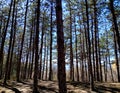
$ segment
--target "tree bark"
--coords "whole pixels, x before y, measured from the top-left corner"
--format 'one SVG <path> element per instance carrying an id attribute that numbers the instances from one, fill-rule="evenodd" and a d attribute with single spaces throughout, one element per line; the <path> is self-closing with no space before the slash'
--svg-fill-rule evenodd
<path id="1" fill-rule="evenodd" d="M 35 37 L 36 35 L 35 40 L 35 61 L 34 74 L 33 88 L 33 93 L 39 93 L 38 90 L 37 86 L 38 84 L 38 61 L 39 57 L 38 52 L 39 38 L 39 24 L 40 10 L 40 0 L 37 0 L 37 9 L 36 13 L 37 11 L 37 16 L 36 29 L 36 33 Z"/>
<path id="2" fill-rule="evenodd" d="M 45 36 L 44 39 L 45 37 L 44 48 L 44 53 L 43 64 L 43 68 L 42 77 L 42 81 L 44 78 L 45 67 L 46 57 L 46 34 Z"/>
<path id="3" fill-rule="evenodd" d="M 119 52 L 120 54 L 120 37 L 118 28 L 117 21 L 115 14 L 114 5 L 113 6 L 114 0 L 110 0 L 110 8 L 112 15 L 114 25 L 115 31 L 115 35 L 117 40 Z"/>
<path id="4" fill-rule="evenodd" d="M 72 43 L 72 12 L 71 8 L 70 1 L 68 2 L 69 6 L 70 18 L 70 80 L 73 81 L 74 81 L 74 70 L 73 57 L 73 50 L 72 46 L 73 48 Z"/>
<path id="5" fill-rule="evenodd" d="M 114 49 L 115 57 L 116 61 L 117 73 L 118 82 L 120 82 L 120 75 L 119 66 L 118 53 L 117 48 L 117 44 L 115 34 L 114 35 Z"/>
<path id="6" fill-rule="evenodd" d="M 39 75 L 39 79 L 43 78 L 42 77 L 42 54 L 43 44 L 44 32 L 45 31 L 44 28 L 45 24 L 44 26 L 45 22 L 44 24 L 45 18 L 43 13 L 42 27 L 41 40 L 40 53 L 39 52 L 40 58 L 40 66 Z"/>
<path id="7" fill-rule="evenodd" d="M 63 27 L 62 12 L 62 5 L 61 0 L 56 0 L 56 11 L 57 25 L 57 41 L 58 49 L 57 47 L 58 55 L 58 60 L 57 58 L 58 62 L 58 81 L 59 89 L 59 93 L 67 93 L 66 82 L 66 75 L 65 64 L 65 60 L 64 45 L 64 38 Z"/>
<path id="8" fill-rule="evenodd" d="M 50 23 L 51 25 L 50 30 L 51 28 L 50 33 L 50 61 L 49 74 L 49 80 L 52 80 L 53 75 L 52 68 L 52 45 L 53 39 L 52 41 L 53 37 L 52 39 L 53 26 L 52 22 L 53 20 L 52 16 L 53 10 L 53 0 L 51 2 L 51 22 Z"/>
<path id="9" fill-rule="evenodd" d="M 75 29 L 75 44 L 76 56 L 76 70 L 77 74 L 76 72 L 77 76 L 77 81 L 79 81 L 79 74 L 78 61 L 78 53 L 77 44 L 78 42 L 77 37 L 77 33 L 75 21 L 75 17 L 74 15 L 74 19 Z"/>
<path id="10" fill-rule="evenodd" d="M 97 79 L 96 77 L 97 81 L 100 81 L 100 78 L 99 73 L 100 75 L 99 70 L 99 64 L 98 60 L 99 62 L 98 57 L 98 25 L 97 21 L 98 23 L 97 18 L 97 13 L 96 0 L 93 0 L 94 8 L 94 24 L 95 38 L 95 50 L 96 64 L 96 73 Z"/>
<path id="11" fill-rule="evenodd" d="M 110 9 L 112 14 L 113 24 L 114 22 L 114 26 L 115 32 L 113 29 L 113 32 L 115 36 L 116 43 L 118 44 L 118 48 L 119 54 L 120 52 L 120 37 L 118 28 L 117 21 L 115 14 L 114 5 L 113 6 L 114 0 L 110 0 Z M 118 82 L 120 82 L 120 76 L 119 67 L 119 63 L 116 55 L 116 62 L 117 70 L 118 78 Z M 114 54 L 118 53 L 116 51 L 118 50 L 116 50 L 115 51 L 116 53 Z"/>
<path id="12" fill-rule="evenodd" d="M 4 45 L 6 37 L 8 26 L 10 18 L 12 8 L 13 0 L 11 0 L 11 2 L 9 12 L 7 21 L 4 33 L 2 40 L 0 51 L 0 79 L 2 79 L 2 74 L 3 64 L 3 60 L 4 56 L 3 58 Z"/>
<path id="13" fill-rule="evenodd" d="M 88 41 L 88 55 L 89 59 L 88 66 L 90 78 L 90 89 L 93 90 L 94 90 L 94 85 L 93 74 L 92 69 L 91 56 L 91 46 L 90 37 L 89 24 L 89 18 L 88 9 L 88 5 L 87 0 L 85 0 L 86 7 L 86 11 L 87 23 L 87 29 L 88 33 L 87 31 Z"/>
<path id="14" fill-rule="evenodd" d="M 49 47 L 47 45 L 47 53 L 46 57 L 47 55 L 46 62 L 46 71 L 45 80 L 47 80 L 48 76 L 48 61 L 49 53 L 48 55 Z"/>
<path id="15" fill-rule="evenodd" d="M 24 40 L 26 29 L 26 21 L 27 17 L 28 5 L 29 0 L 27 0 L 26 5 L 25 15 L 24 24 L 24 28 L 22 36 L 21 45 L 19 57 L 18 61 L 17 65 L 18 63 L 17 68 L 17 72 L 16 73 L 18 83 L 20 80 L 20 76 L 21 64 L 21 60 L 23 48 Z"/>
<path id="16" fill-rule="evenodd" d="M 12 66 L 13 61 L 12 63 L 13 59 L 13 55 L 14 47 L 16 39 L 16 31 L 17 19 L 17 8 L 15 9 L 16 11 L 15 17 L 14 28 L 13 38 L 12 45 L 11 54 L 10 59 L 10 63 L 8 73 L 8 79 L 10 79 L 11 72 Z"/>
<path id="17" fill-rule="evenodd" d="M 93 75 L 95 82 L 96 80 L 96 69 L 94 68 L 96 68 L 95 64 L 95 60 L 94 49 L 95 51 L 94 46 L 94 36 L 93 25 L 93 21 L 92 19 L 91 28 L 92 40 L 92 52 L 93 50 L 92 55 L 93 65 L 93 69 L 94 73 Z M 91 16 L 93 16 L 92 14 Z"/>
<path id="18" fill-rule="evenodd" d="M 9 60 L 10 61 L 11 52 L 12 44 L 13 37 L 13 33 L 14 29 L 13 31 L 14 22 L 14 18 L 15 6 L 15 2 L 16 4 L 15 0 L 14 0 L 13 7 L 12 20 L 11 29 L 10 34 L 9 45 L 7 58 L 5 66 L 5 73 L 4 84 L 6 84 L 6 80 L 8 79 L 8 69 L 10 68 L 8 68 L 10 64 Z"/>

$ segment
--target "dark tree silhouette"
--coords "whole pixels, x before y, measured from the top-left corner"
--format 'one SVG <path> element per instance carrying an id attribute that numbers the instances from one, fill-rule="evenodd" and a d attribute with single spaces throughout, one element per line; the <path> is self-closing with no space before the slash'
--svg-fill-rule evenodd
<path id="1" fill-rule="evenodd" d="M 88 33 L 87 31 L 88 41 L 88 51 L 89 63 L 88 61 L 89 68 L 88 66 L 90 77 L 90 86 L 91 90 L 94 90 L 94 85 L 93 74 L 92 69 L 91 56 L 91 46 L 90 37 L 89 24 L 89 18 L 88 9 L 88 5 L 87 0 L 85 0 L 86 5 L 85 3 L 86 6 L 86 10 L 87 24 L 87 29 Z"/>
<path id="2" fill-rule="evenodd" d="M 112 15 L 114 26 L 115 31 L 114 32 L 118 46 L 119 54 L 120 52 L 120 36 L 118 28 L 117 21 L 116 17 L 113 3 L 114 3 L 114 0 L 110 0 L 110 8 Z M 120 78 L 119 65 L 118 60 L 116 64 L 117 68 L 118 80 L 118 82 L 120 82 Z"/>
<path id="3" fill-rule="evenodd" d="M 53 0 L 51 0 L 51 19 L 50 26 L 51 24 L 50 31 L 50 64 L 49 69 L 50 67 L 49 74 L 49 80 L 52 80 L 53 73 L 52 70 L 52 48 L 53 38 L 52 34 L 53 30 L 53 22 L 52 24 L 53 18 L 52 19 L 53 13 L 52 15 L 53 11 Z"/>
<path id="4" fill-rule="evenodd" d="M 9 64 L 11 52 L 12 45 L 13 33 L 14 29 L 13 31 L 14 19 L 14 17 L 15 13 L 14 15 L 15 9 L 15 2 L 16 4 L 15 0 L 14 0 L 13 7 L 12 20 L 11 30 L 10 33 L 9 46 L 7 58 L 5 66 L 6 70 L 5 68 L 5 73 L 4 84 L 6 84 L 6 80 L 8 79 L 8 69 L 10 68 L 8 68 L 10 64 Z"/>
<path id="5" fill-rule="evenodd" d="M 12 8 L 13 0 L 11 0 L 11 2 L 9 12 L 7 21 L 4 33 L 1 44 L 0 53 L 0 79 L 2 79 L 2 75 L 3 71 L 2 73 L 3 63 L 3 56 L 4 58 L 3 54 L 4 46 L 7 32 L 9 22 Z"/>
<path id="6" fill-rule="evenodd" d="M 58 55 L 58 79 L 59 89 L 59 93 L 67 93 L 66 83 L 66 79 L 65 66 L 65 60 L 64 45 L 64 40 L 63 27 L 62 12 L 62 5 L 61 0 L 56 0 L 56 11 L 57 25 L 57 43 L 58 47 L 57 45 L 58 49 L 57 47 Z"/>
<path id="7" fill-rule="evenodd" d="M 38 84 L 38 79 L 37 81 L 38 77 L 38 61 L 39 57 L 38 52 L 39 38 L 39 24 L 40 10 L 40 0 L 37 0 L 37 11 L 36 9 L 37 16 L 36 29 L 35 42 L 35 63 L 34 72 L 34 76 L 33 89 L 33 93 L 39 93 L 38 90 L 37 86 Z"/>
<path id="8" fill-rule="evenodd" d="M 28 7 L 29 0 L 27 0 L 26 5 L 25 15 L 24 24 L 24 28 L 21 41 L 21 45 L 20 50 L 18 62 L 16 75 L 17 77 L 17 81 L 20 81 L 20 76 L 21 64 L 21 60 L 23 48 L 24 41 L 26 30 L 26 21 L 27 17 Z"/>

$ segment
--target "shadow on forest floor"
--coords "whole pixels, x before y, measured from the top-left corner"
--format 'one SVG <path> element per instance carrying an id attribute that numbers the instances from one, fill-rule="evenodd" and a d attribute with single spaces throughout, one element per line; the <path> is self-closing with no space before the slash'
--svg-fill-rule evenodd
<path id="1" fill-rule="evenodd" d="M 97 85 L 99 86 L 95 86 L 95 91 L 99 93 L 105 93 L 105 91 L 108 91 L 112 93 L 120 93 L 120 87 L 118 88 L 117 88 L 114 86 L 115 87 L 111 86 L 112 87 L 101 85 Z"/>
<path id="2" fill-rule="evenodd" d="M 100 82 L 95 83 L 95 90 L 91 92 L 90 89 L 90 85 L 89 83 L 77 82 L 67 82 L 67 88 L 68 92 L 66 93 L 120 93 L 120 83 L 98 83 Z M 0 85 L 0 93 L 32 93 L 33 83 L 33 81 L 32 80 L 28 80 L 28 81 L 21 82 L 11 81 L 8 83 L 10 85 Z M 38 89 L 40 93 L 58 93 L 58 85 L 57 81 L 39 81 L 38 85 Z"/>
<path id="3" fill-rule="evenodd" d="M 13 87 L 10 85 L 0 85 L 0 93 L 13 93 L 11 92 L 17 93 L 21 93 L 18 89 Z"/>
<path id="4" fill-rule="evenodd" d="M 47 93 L 48 90 L 49 92 L 50 93 L 58 93 L 56 90 L 56 89 L 48 87 L 42 86 L 38 86 L 40 93 Z"/>
<path id="5" fill-rule="evenodd" d="M 78 82 L 74 81 L 76 82 L 68 82 L 66 83 L 74 86 L 74 87 L 78 87 L 79 89 L 84 90 L 88 93 L 90 93 L 90 89 L 89 91 L 90 87 L 90 84 L 85 82 L 86 83 L 82 82 Z"/>
<path id="6" fill-rule="evenodd" d="M 45 80 L 41 81 L 41 79 L 38 83 L 38 91 L 41 93 L 58 93 L 57 82 L 55 81 L 43 81 Z M 33 85 L 31 81 L 32 80 L 26 82 L 25 80 L 25 82 L 21 81 L 19 82 L 21 83 L 27 86 L 27 85 L 32 87 L 31 88 L 31 90 Z M 30 84 L 30 82 L 31 82 L 31 83 Z"/>
<path id="7" fill-rule="evenodd" d="M 109 93 L 107 92 L 112 93 L 120 93 L 120 83 L 95 83 L 95 87 L 94 92 L 99 93 Z M 77 82 L 69 82 L 70 84 L 76 87 L 80 87 L 79 88 L 84 90 L 88 92 L 89 93 L 90 91 L 90 84 L 89 83 Z"/>

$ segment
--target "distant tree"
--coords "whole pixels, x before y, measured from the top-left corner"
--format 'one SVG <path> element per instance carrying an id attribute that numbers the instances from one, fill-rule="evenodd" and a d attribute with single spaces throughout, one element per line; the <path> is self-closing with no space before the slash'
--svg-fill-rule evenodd
<path id="1" fill-rule="evenodd" d="M 112 69 L 110 61 L 111 61 L 110 56 L 110 50 L 108 45 L 109 43 L 109 33 L 110 32 L 106 31 L 106 56 L 107 56 L 110 69 L 112 82 L 114 82 L 113 72 Z"/>
<path id="2" fill-rule="evenodd" d="M 79 73 L 78 60 L 78 48 L 77 50 L 78 43 L 77 34 L 76 23 L 75 14 L 74 16 L 74 20 L 75 32 L 75 45 L 76 57 L 76 70 L 77 74 L 76 72 L 77 76 L 77 81 L 79 81 Z"/>
<path id="3" fill-rule="evenodd" d="M 73 38 L 72 29 L 72 11 L 71 7 L 70 0 L 68 0 L 68 3 L 70 15 L 70 80 L 73 81 L 74 81 L 74 70 L 73 57 L 73 50 L 72 39 L 73 41 L 72 36 Z"/>
<path id="4" fill-rule="evenodd" d="M 43 44 L 43 40 L 45 33 L 45 9 L 44 11 L 42 21 L 42 28 L 41 39 L 40 52 L 39 50 L 40 60 L 40 66 L 39 75 L 39 79 L 42 79 L 42 56 L 43 52 L 42 54 Z"/>
<path id="5" fill-rule="evenodd" d="M 30 72 L 31 67 L 32 57 L 32 44 L 33 42 L 32 41 L 33 37 L 32 39 L 33 35 L 33 19 L 31 23 L 32 25 L 30 32 L 30 41 L 28 51 L 29 51 L 29 55 L 30 55 L 28 59 L 29 59 L 28 68 L 28 75 L 24 74 L 26 75 L 25 78 L 28 77 L 26 78 L 30 78 L 30 74 L 31 70 Z M 27 66 L 25 68 L 26 72 L 24 73 L 27 73 L 27 69 L 26 71 L 27 67 Z M 26 64 L 27 65 L 27 61 Z"/>
<path id="6" fill-rule="evenodd" d="M 11 51 L 10 61 L 9 65 L 8 69 L 9 67 L 8 72 L 8 79 L 10 79 L 11 74 L 12 70 L 13 66 L 12 68 L 13 62 L 14 57 L 13 59 L 14 54 L 13 51 L 14 53 L 16 39 L 17 27 L 16 29 L 17 25 L 17 5 L 15 8 L 15 14 L 14 25 L 13 30 L 14 28 L 13 37 Z"/>
<path id="7" fill-rule="evenodd" d="M 46 56 L 46 36 L 45 34 L 44 41 L 44 52 L 43 63 L 43 67 L 42 71 L 43 69 L 42 74 L 42 80 L 44 80 L 44 76 L 45 68 Z"/>
<path id="8" fill-rule="evenodd" d="M 47 55 L 46 62 L 46 71 L 45 80 L 49 79 L 48 78 L 48 63 L 49 51 L 49 46 L 47 44 L 47 51 L 46 49 L 47 52 L 46 57 Z"/>
<path id="9" fill-rule="evenodd" d="M 35 36 L 33 36 L 32 39 L 32 45 L 33 43 L 32 48 L 32 56 L 30 69 L 30 80 L 32 77 L 33 67 L 35 54 Z M 33 24 L 33 28 L 35 31 L 35 24 Z M 33 23 L 34 23 L 34 22 L 33 21 Z"/>
<path id="10" fill-rule="evenodd" d="M 97 81 L 100 81 L 99 70 L 99 66 L 98 53 L 98 26 L 97 13 L 97 5 L 96 7 L 97 3 L 96 5 L 97 1 L 98 0 L 93 0 L 94 10 L 94 24 L 95 38 L 95 50 L 96 64 L 96 73 L 97 79 L 96 77 Z"/>

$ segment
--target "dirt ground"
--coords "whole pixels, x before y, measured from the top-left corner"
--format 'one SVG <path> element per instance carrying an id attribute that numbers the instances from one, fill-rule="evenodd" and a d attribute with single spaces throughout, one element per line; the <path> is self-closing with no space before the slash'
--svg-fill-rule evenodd
<path id="1" fill-rule="evenodd" d="M 74 82 L 70 83 L 72 82 L 67 82 L 67 89 L 68 93 L 120 93 L 120 83 L 95 83 L 95 91 L 90 91 L 89 88 L 90 88 L 89 83 Z M 7 83 L 10 85 L 4 86 L 1 84 L 0 87 L 0 93 L 32 93 L 33 82 L 32 80 L 28 80 L 28 81 L 17 83 L 19 82 L 11 81 Z M 58 93 L 58 83 L 55 81 L 39 81 L 38 86 L 38 90 L 39 88 L 40 93 Z"/>

